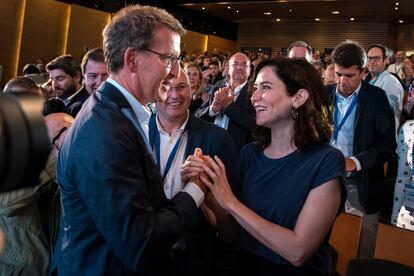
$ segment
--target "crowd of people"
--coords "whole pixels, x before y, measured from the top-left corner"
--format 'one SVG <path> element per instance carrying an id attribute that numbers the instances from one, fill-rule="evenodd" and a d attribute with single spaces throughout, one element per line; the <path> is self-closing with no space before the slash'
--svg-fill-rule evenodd
<path id="1" fill-rule="evenodd" d="M 47 63 L 40 59 L 24 67 L 23 74 L 8 81 L 4 93 L 34 93 L 45 100 L 44 117 L 52 145 L 49 159 L 37 186 L 4 193 L 0 197 L 0 225 L 5 241 L 0 253 L 0 275 L 13 275 L 215 275 L 332 275 L 334 268 L 332 249 L 328 242 L 331 229 L 337 215 L 343 211 L 363 217 L 358 257 L 373 258 L 379 215 L 384 206 L 385 180 L 384 164 L 398 161 L 391 224 L 414 231 L 414 184 L 411 179 L 413 164 L 413 62 L 401 51 L 396 52 L 394 63 L 386 46 L 374 43 L 365 51 L 357 42 L 345 41 L 336 46 L 331 53 L 320 54 L 304 41 L 294 41 L 284 57 L 279 53 L 270 57 L 262 53 L 222 53 L 215 48 L 211 54 L 190 55 L 180 51 L 181 36 L 186 32 L 180 22 L 162 8 L 136 5 L 120 9 L 104 29 L 102 47 L 89 50 L 80 63 L 70 55 L 62 55 Z"/>

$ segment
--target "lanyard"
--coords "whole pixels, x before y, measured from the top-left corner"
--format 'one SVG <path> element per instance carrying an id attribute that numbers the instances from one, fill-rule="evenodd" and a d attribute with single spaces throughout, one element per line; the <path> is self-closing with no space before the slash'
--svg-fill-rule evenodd
<path id="1" fill-rule="evenodd" d="M 159 167 L 160 168 L 161 168 L 160 159 L 160 133 L 156 122 L 153 122 L 153 124 L 149 124 L 154 127 L 154 131 L 150 131 L 150 135 L 151 147 L 154 148 L 154 143 L 155 145 L 156 157 L 156 161 Z M 164 181 L 171 167 L 176 155 L 182 140 L 183 133 L 187 130 L 188 122 L 184 129 L 179 138 L 175 144 L 172 150 L 167 159 L 166 165 L 163 173 L 162 174 L 162 183 L 164 183 Z M 153 120 L 155 120 L 156 116 L 155 117 L 154 115 Z"/>
<path id="2" fill-rule="evenodd" d="M 338 123 L 339 110 L 337 101 L 337 97 L 335 97 L 335 104 L 334 123 L 334 135 L 333 139 L 336 143 L 338 136 L 339 132 L 345 123 L 349 116 L 352 112 L 356 105 L 357 101 L 357 94 L 354 94 L 350 107 L 349 107 L 341 121 Z"/>

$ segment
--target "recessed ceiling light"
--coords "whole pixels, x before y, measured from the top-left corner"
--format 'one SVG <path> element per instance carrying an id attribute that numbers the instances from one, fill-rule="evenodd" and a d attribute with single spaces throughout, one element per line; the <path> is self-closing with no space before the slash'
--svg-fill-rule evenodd
<path id="1" fill-rule="evenodd" d="M 279 22 L 282 20 L 279 18 L 277 18 L 276 21 Z"/>
<path id="2" fill-rule="evenodd" d="M 228 6 L 227 9 L 231 9 L 231 6 Z"/>
<path id="3" fill-rule="evenodd" d="M 203 5 L 202 10 L 205 10 L 205 7 Z"/>
<path id="4" fill-rule="evenodd" d="M 398 10 L 398 7 L 396 5 L 395 10 Z"/>
<path id="5" fill-rule="evenodd" d="M 262 14 L 267 15 L 271 15 L 271 12 L 265 12 Z"/>
<path id="6" fill-rule="evenodd" d="M 289 12 L 293 12 L 293 10 L 291 9 L 289 9 Z"/>
<path id="7" fill-rule="evenodd" d="M 399 4 L 399 2 L 396 2 L 395 5 L 398 6 Z"/>
<path id="8" fill-rule="evenodd" d="M 239 13 L 239 10 L 236 10 L 236 13 Z"/>
<path id="9" fill-rule="evenodd" d="M 399 23 L 404 23 L 404 21 L 402 20 L 398 20 Z"/>
<path id="10" fill-rule="evenodd" d="M 334 10 L 330 13 L 335 14 L 340 14 L 340 11 L 336 10 Z"/>
<path id="11" fill-rule="evenodd" d="M 320 18 L 315 18 L 315 21 L 320 21 Z"/>
<path id="12" fill-rule="evenodd" d="M 351 16 L 350 21 L 354 21 L 356 19 L 352 17 Z"/>

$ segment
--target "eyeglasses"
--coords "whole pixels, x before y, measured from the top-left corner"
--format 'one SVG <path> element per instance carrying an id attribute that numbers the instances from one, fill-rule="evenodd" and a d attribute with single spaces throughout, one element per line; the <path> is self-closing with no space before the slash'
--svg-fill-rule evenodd
<path id="1" fill-rule="evenodd" d="M 176 64 L 179 59 L 180 58 L 174 55 L 171 55 L 163 54 L 147 48 L 145 50 L 151 53 L 158 55 L 160 59 L 164 62 L 166 62 L 166 67 L 168 68 L 172 68 L 174 64 Z"/>
<path id="2" fill-rule="evenodd" d="M 181 85 L 174 86 L 170 86 L 169 90 L 171 91 L 175 90 L 177 92 L 181 92 L 185 90 L 185 89 L 189 87 L 189 85 L 185 84 L 179 84 Z"/>
<path id="3" fill-rule="evenodd" d="M 372 61 L 377 62 L 383 59 L 381 58 L 383 57 L 377 56 L 367 56 L 367 61 Z"/>
<path id="4" fill-rule="evenodd" d="M 240 63 L 242 64 L 236 63 L 232 63 L 230 64 L 233 68 L 237 68 L 244 69 L 249 66 L 246 64 L 248 63 Z"/>
<path id="5" fill-rule="evenodd" d="M 56 143 L 56 142 L 61 136 L 68 128 L 66 127 L 62 127 L 64 128 L 61 128 L 57 135 L 52 139 L 52 143 L 51 150 L 53 149 L 54 146 L 59 152 L 60 149 Z"/>

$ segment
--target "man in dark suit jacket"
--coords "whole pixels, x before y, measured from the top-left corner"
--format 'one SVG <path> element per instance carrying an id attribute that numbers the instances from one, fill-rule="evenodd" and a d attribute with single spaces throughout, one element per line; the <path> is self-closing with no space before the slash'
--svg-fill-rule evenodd
<path id="1" fill-rule="evenodd" d="M 235 145 L 231 137 L 225 130 L 191 115 L 188 110 L 191 99 L 191 91 L 189 81 L 185 71 L 181 70 L 178 78 L 173 80 L 165 101 L 155 103 L 157 114 L 151 117 L 149 128 L 149 139 L 152 147 L 156 153 L 156 158 L 164 180 L 164 191 L 167 198 L 171 198 L 184 187 L 187 180 L 180 175 L 181 167 L 189 155 L 193 155 L 196 148 L 201 148 L 203 155 L 217 156 L 225 163 L 230 182 L 234 183 L 237 158 Z M 217 229 L 209 224 L 203 211 L 207 211 L 208 206 L 203 205 L 203 210 L 199 210 L 200 221 L 195 228 L 176 244 L 172 248 L 171 253 L 174 258 L 174 271 L 176 275 L 220 275 L 224 273 L 223 266 L 217 267 L 218 261 L 224 262 L 220 249 L 227 248 L 225 242 L 217 239 Z"/>
<path id="2" fill-rule="evenodd" d="M 169 200 L 165 197 L 158 168 L 155 164 L 148 140 L 148 121 L 151 113 L 146 105 L 150 101 L 160 100 L 164 98 L 173 78 L 177 77 L 179 72 L 178 58 L 180 50 L 180 36 L 185 32 L 180 23 L 166 11 L 153 7 L 136 5 L 127 7 L 119 11 L 103 31 L 105 53 L 111 76 L 102 87 L 92 95 L 78 115 L 61 148 L 57 167 L 62 206 L 62 217 L 60 225 L 60 237 L 58 241 L 57 257 L 58 273 L 64 275 L 170 275 L 169 250 L 174 243 L 194 226 L 198 220 L 198 206 L 202 203 L 205 189 L 202 185 L 188 182 L 182 190 Z"/>
<path id="3" fill-rule="evenodd" d="M 331 141 L 332 145 L 341 150 L 346 158 L 347 184 L 348 197 L 345 208 L 347 212 L 362 216 L 362 226 L 360 240 L 359 257 L 373 257 L 379 213 L 384 203 L 383 198 L 385 188 L 384 163 L 390 160 L 396 149 L 395 130 L 393 112 L 384 91 L 361 80 L 361 70 L 365 66 L 366 58 L 365 52 L 357 43 L 347 41 L 338 45 L 332 53 L 337 83 L 328 87 L 334 110 L 334 133 Z"/>
<path id="4" fill-rule="evenodd" d="M 204 110 L 196 115 L 200 118 L 218 125 L 227 130 L 232 137 L 238 150 L 246 144 L 252 141 L 252 133 L 256 126 L 255 119 L 255 111 L 250 101 L 250 98 L 248 92 L 248 78 L 250 71 L 250 59 L 244 54 L 239 52 L 233 55 L 229 61 L 229 84 L 225 87 L 220 88 L 214 92 L 214 98 L 210 106 L 203 109 Z"/>
<path id="5" fill-rule="evenodd" d="M 73 95 L 68 98 L 69 102 L 66 106 L 66 112 L 70 115 L 75 118 L 81 108 L 83 104 L 100 86 L 108 77 L 108 73 L 104 55 L 102 48 L 95 48 L 88 51 L 84 56 L 82 60 L 81 66 L 83 79 L 83 85 L 80 90 Z"/>

